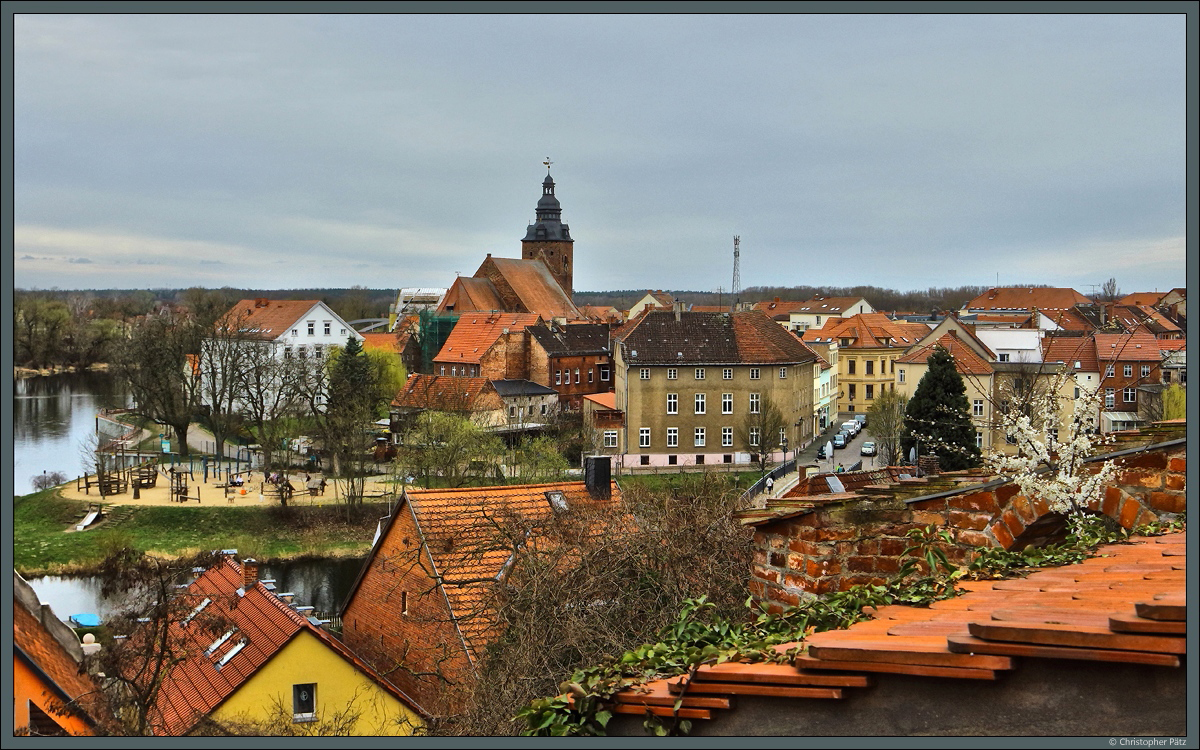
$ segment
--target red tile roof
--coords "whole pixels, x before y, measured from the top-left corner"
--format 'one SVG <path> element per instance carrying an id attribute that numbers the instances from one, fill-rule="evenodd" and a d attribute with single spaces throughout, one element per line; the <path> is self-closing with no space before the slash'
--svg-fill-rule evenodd
<path id="1" fill-rule="evenodd" d="M 308 313 L 315 306 L 320 304 L 320 300 L 282 300 L 246 299 L 238 302 L 217 322 L 217 326 L 236 324 L 240 330 L 244 330 L 250 337 L 265 340 L 273 340 L 283 335 Z"/>
<path id="2" fill-rule="evenodd" d="M 1037 287 L 1021 287 L 1017 288 L 992 288 L 964 305 L 964 310 L 973 311 L 993 311 L 1030 312 L 1035 308 L 1040 311 L 1065 310 L 1077 304 L 1089 304 L 1090 300 L 1073 289 L 1067 288 Z"/>
<path id="3" fill-rule="evenodd" d="M 728 364 L 745 363 L 753 364 L 800 363 L 815 361 L 816 355 L 794 334 L 775 323 L 764 314 L 756 310 L 733 313 L 674 312 L 670 310 L 649 309 L 613 333 L 613 340 L 623 342 L 630 362 L 635 364 L 698 363 Z"/>
<path id="4" fill-rule="evenodd" d="M 480 364 L 483 357 L 505 332 L 516 333 L 522 332 L 526 326 L 536 325 L 539 321 L 539 315 L 527 313 L 463 313 L 433 361 L 437 363 L 452 364 Z"/>
<path id="5" fill-rule="evenodd" d="M 915 349 L 900 357 L 896 362 L 909 364 L 926 362 L 937 346 L 945 348 L 950 354 L 955 363 L 956 369 L 960 374 L 969 375 L 986 375 L 993 374 L 994 370 L 987 361 L 982 358 L 972 349 L 951 332 L 947 332 L 935 342 Z"/>
<path id="6" fill-rule="evenodd" d="M 607 410 L 616 410 L 616 396 L 615 392 L 610 391 L 605 393 L 593 394 L 586 394 L 581 398 L 590 401 Z"/>
<path id="7" fill-rule="evenodd" d="M 451 311 L 460 313 L 469 312 L 486 312 L 503 310 L 504 306 L 495 287 L 490 280 L 484 278 L 460 277 L 456 278 L 437 308 L 439 312 Z"/>
<path id="8" fill-rule="evenodd" d="M 882 339 L 890 339 L 890 347 L 906 348 L 911 346 L 929 333 L 931 329 L 925 324 L 894 321 L 881 313 L 864 313 L 841 319 L 828 319 L 820 329 L 811 328 L 803 333 L 803 341 L 823 341 L 847 338 L 851 340 L 848 346 L 843 348 L 857 349 L 868 348 L 885 348 Z"/>
<path id="9" fill-rule="evenodd" d="M 176 736 L 185 734 L 232 695 L 299 633 L 309 632 L 399 700 L 421 712 L 420 708 L 392 684 L 383 679 L 348 649 L 276 596 L 260 582 L 243 590 L 243 567 L 228 557 L 204 573 L 181 596 L 198 607 L 207 599 L 209 603 L 192 623 L 172 623 L 173 637 L 187 649 L 186 657 L 171 670 L 157 696 L 153 712 L 157 734 Z M 230 635 L 218 645 L 219 636 L 197 625 L 203 617 L 219 621 Z"/>
<path id="10" fill-rule="evenodd" d="M 481 277 L 487 273 L 488 267 L 491 263 L 528 312 L 541 315 L 544 319 L 559 318 L 574 320 L 583 317 L 542 260 L 531 260 L 488 257 L 474 276 Z"/>
<path id="11" fill-rule="evenodd" d="M 842 699 L 891 674 L 917 676 L 929 679 L 997 679 L 1000 673 L 1020 670 L 1027 659 L 1047 659 L 1059 669 L 1070 669 L 1073 662 L 1100 662 L 1180 669 L 1186 650 L 1186 533 L 1177 533 L 1155 538 L 1135 538 L 1128 544 L 1102 546 L 1095 556 L 1079 564 L 1040 570 L 1025 578 L 957 584 L 968 593 L 921 608 L 893 604 L 870 611 L 873 618 L 844 629 L 811 634 L 804 642 L 776 646 L 780 654 L 803 644 L 807 652 L 786 663 L 728 663 L 699 667 L 686 691 L 682 706 L 693 711 L 692 718 L 711 718 L 713 709 L 733 708 L 728 699 L 735 695 L 773 696 L 800 699 Z M 629 688 L 616 695 L 617 713 L 642 713 L 644 704 L 679 697 L 681 678 L 669 678 Z M 657 703 L 670 715 L 673 701 Z M 998 682 L 997 690 L 1006 689 L 1006 682 Z M 713 703 L 695 703 L 700 697 Z"/>
<path id="12" fill-rule="evenodd" d="M 483 411 L 501 409 L 503 405 L 491 382 L 482 377 L 460 377 L 410 374 L 403 388 L 391 404 L 398 407 L 450 412 Z"/>
<path id="13" fill-rule="evenodd" d="M 1097 359 L 1103 363 L 1132 361 L 1145 362 L 1151 361 L 1156 362 L 1161 359 L 1162 341 L 1147 333 L 1133 333 L 1129 334 L 1098 334 L 1094 336 Z"/>
<path id="14" fill-rule="evenodd" d="M 858 296 L 836 297 L 818 297 L 796 304 L 795 312 L 818 314 L 840 315 L 857 303 L 865 300 Z"/>
<path id="15" fill-rule="evenodd" d="M 1099 372 L 1100 368 L 1096 356 L 1096 349 L 1093 337 L 1056 336 L 1046 336 L 1042 341 L 1042 357 L 1044 362 L 1064 362 L 1069 369 L 1084 372 Z M 1080 364 L 1079 368 L 1073 367 L 1077 360 Z"/>
<path id="16" fill-rule="evenodd" d="M 1118 304 L 1133 305 L 1142 305 L 1153 306 L 1158 304 L 1168 292 L 1141 292 L 1128 294 L 1118 300 Z"/>
<path id="17" fill-rule="evenodd" d="M 763 312 L 774 320 L 787 320 L 791 313 L 807 303 L 800 301 L 787 301 L 776 298 L 772 300 L 761 301 L 754 304 L 753 309 Z"/>

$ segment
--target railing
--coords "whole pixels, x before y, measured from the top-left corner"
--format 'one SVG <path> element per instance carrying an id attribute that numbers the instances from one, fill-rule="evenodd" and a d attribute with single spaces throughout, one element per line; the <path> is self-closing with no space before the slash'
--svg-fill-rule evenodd
<path id="1" fill-rule="evenodd" d="M 781 464 L 765 475 L 742 494 L 740 501 L 743 506 L 747 506 L 760 494 L 765 490 L 768 479 L 776 480 L 791 473 L 796 470 L 796 458 Z"/>

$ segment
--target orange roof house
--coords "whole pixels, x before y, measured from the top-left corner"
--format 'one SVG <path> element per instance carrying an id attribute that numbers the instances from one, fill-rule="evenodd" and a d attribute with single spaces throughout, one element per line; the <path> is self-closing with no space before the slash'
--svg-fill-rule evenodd
<path id="1" fill-rule="evenodd" d="M 272 583 L 257 580 L 257 565 L 250 559 L 241 564 L 225 556 L 218 565 L 202 573 L 181 595 L 187 604 L 194 604 L 189 615 L 169 625 L 182 659 L 169 670 L 149 715 L 154 734 L 176 736 L 191 734 L 207 722 L 236 727 L 269 725 L 279 704 L 287 711 L 285 722 L 318 722 L 360 698 L 364 711 L 353 724 L 354 734 L 410 734 L 423 723 L 422 711 L 411 698 L 375 671 L 319 623 L 276 594 Z M 221 623 L 216 634 L 198 622 Z M 296 685 L 310 689 L 305 697 L 294 696 Z"/>
<path id="2" fill-rule="evenodd" d="M 441 376 L 483 377 L 490 380 L 528 377 L 528 334 L 525 328 L 538 323 L 539 315 L 528 313 L 466 313 L 461 316 L 440 350 L 433 360 L 434 373 Z"/>
<path id="3" fill-rule="evenodd" d="M 383 674 L 437 712 L 451 709 L 453 686 L 469 679 L 489 643 L 500 633 L 493 597 L 497 586 L 509 576 L 519 556 L 515 550 L 528 545 L 553 545 L 558 517 L 575 510 L 612 512 L 614 520 L 620 516 L 621 490 L 605 476 L 598 477 L 591 488 L 584 482 L 425 490 L 407 488 L 362 569 L 341 610 L 345 643 L 371 658 Z"/>
<path id="4" fill-rule="evenodd" d="M 1027 316 L 1035 310 L 1044 311 L 1053 311 L 1066 310 L 1078 304 L 1088 305 L 1092 301 L 1071 288 L 1033 287 L 1018 287 L 1016 288 L 993 288 L 966 303 L 962 309 L 962 314 L 994 314 Z"/>
<path id="5" fill-rule="evenodd" d="M 439 312 L 467 313 L 478 312 L 501 312 L 533 314 L 547 321 L 555 319 L 576 320 L 585 318 L 541 259 L 526 260 L 494 257 L 489 253 L 472 278 L 457 277 L 438 308 Z"/>
<path id="6" fill-rule="evenodd" d="M 83 649 L 75 632 L 57 618 L 48 605 L 41 604 L 36 593 L 22 577 L 14 571 L 13 648 L 14 731 L 19 734 L 42 735 L 95 735 L 105 713 L 98 686 L 85 669 Z"/>
<path id="7" fill-rule="evenodd" d="M 804 332 L 802 337 L 805 342 L 817 343 L 838 341 L 838 389 L 837 412 L 865 411 L 884 388 L 894 389 L 896 385 L 896 361 L 904 352 L 930 333 L 930 328 L 924 324 L 895 321 L 880 313 L 864 313 L 845 318 L 827 318 L 821 328 L 810 328 Z"/>
<path id="8" fill-rule="evenodd" d="M 361 337 L 352 327 L 320 300 L 275 300 L 259 298 L 240 300 L 216 322 L 216 327 L 235 329 L 249 339 L 294 345 L 322 344 L 327 345 L 344 345 L 348 336 Z"/>

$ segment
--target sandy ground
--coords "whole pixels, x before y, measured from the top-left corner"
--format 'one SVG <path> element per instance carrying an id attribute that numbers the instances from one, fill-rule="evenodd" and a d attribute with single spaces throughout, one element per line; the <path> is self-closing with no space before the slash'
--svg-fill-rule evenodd
<path id="1" fill-rule="evenodd" d="M 214 477 L 206 484 L 198 473 L 188 482 L 188 493 L 191 498 L 182 507 L 227 506 L 247 507 L 279 503 L 269 492 L 259 493 L 263 484 L 261 472 L 255 472 L 252 479 L 248 474 L 245 487 L 232 489 L 229 494 Z M 114 505 L 155 506 L 181 505 L 169 498 L 169 480 L 160 472 L 156 487 L 139 490 L 140 499 L 134 499 L 132 489 L 122 494 L 100 497 L 97 488 L 93 487 L 88 493 L 76 488 L 74 481 L 61 485 L 60 491 L 63 498 Z M 293 506 L 320 505 L 340 502 L 340 483 L 329 481 L 324 494 L 312 497 L 305 488 L 305 472 L 288 474 L 295 491 L 289 504 Z M 369 496 L 389 491 L 393 485 L 387 476 L 367 478 L 364 491 Z M 320 473 L 308 475 L 316 478 L 322 477 Z M 198 489 L 199 502 L 195 501 Z"/>

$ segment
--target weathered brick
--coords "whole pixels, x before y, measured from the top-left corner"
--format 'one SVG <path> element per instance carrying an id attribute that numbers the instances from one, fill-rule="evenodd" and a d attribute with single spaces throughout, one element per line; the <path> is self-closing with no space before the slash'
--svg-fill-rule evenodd
<path id="1" fill-rule="evenodd" d="M 993 491 L 997 505 L 997 510 L 1001 507 L 1005 506 L 1010 501 L 1012 497 L 1019 493 L 1020 489 L 1016 484 L 1010 483 L 997 488 Z"/>
<path id="2" fill-rule="evenodd" d="M 1123 467 L 1130 468 L 1158 470 L 1162 470 L 1168 468 L 1169 457 L 1162 451 L 1148 451 L 1141 453 L 1127 456 L 1120 460 Z"/>
<path id="3" fill-rule="evenodd" d="M 951 498 L 949 502 L 950 507 L 965 511 L 981 511 L 993 514 L 1000 510 L 1000 505 L 992 491 L 984 491 Z"/>
<path id="4" fill-rule="evenodd" d="M 1025 524 L 1013 510 L 1009 509 L 1004 511 L 1001 515 L 1001 519 L 1009 530 L 1013 537 L 1019 536 L 1025 530 Z"/>
<path id="5" fill-rule="evenodd" d="M 776 584 L 780 583 L 781 577 L 779 571 L 768 569 L 761 569 L 761 572 L 756 576 L 765 581 Z"/>
<path id="6" fill-rule="evenodd" d="M 819 530 L 816 536 L 816 541 L 824 542 L 827 541 L 839 541 L 851 539 L 857 534 L 853 529 L 845 528 L 827 527 Z"/>
<path id="7" fill-rule="evenodd" d="M 769 557 L 769 563 L 771 566 L 783 568 L 786 564 L 786 555 L 781 552 L 772 551 Z"/>
<path id="8" fill-rule="evenodd" d="M 875 571 L 881 573 L 890 574 L 894 574 L 898 573 L 901 565 L 900 559 L 896 557 L 879 557 L 875 559 Z"/>
<path id="9" fill-rule="evenodd" d="M 766 550 L 759 548 L 753 549 L 752 561 L 754 564 L 761 565 L 766 565 L 768 558 Z"/>
<path id="10" fill-rule="evenodd" d="M 1125 493 L 1118 488 L 1110 486 L 1105 488 L 1103 505 L 1100 511 L 1105 515 L 1115 519 L 1117 516 L 1121 501 Z"/>
<path id="11" fill-rule="evenodd" d="M 1123 471 L 1118 473 L 1116 479 L 1116 483 L 1120 485 L 1134 487 L 1155 488 L 1161 488 L 1163 481 L 1163 474 L 1158 472 L 1134 470 L 1136 471 Z"/>
<path id="12" fill-rule="evenodd" d="M 751 579 L 748 584 L 748 589 L 752 596 L 756 598 L 763 598 L 765 591 L 765 584 L 761 581 Z"/>
<path id="13" fill-rule="evenodd" d="M 901 556 L 908 545 L 908 540 L 889 537 L 885 537 L 880 540 L 880 554 L 886 556 Z"/>
<path id="14" fill-rule="evenodd" d="M 847 561 L 847 569 L 851 571 L 860 573 L 867 572 L 871 572 L 875 570 L 875 558 L 870 556 L 850 556 Z"/>
<path id="15" fill-rule="evenodd" d="M 862 540 L 858 545 L 858 555 L 873 556 L 880 554 L 880 544 L 876 539 Z"/>
<path id="16" fill-rule="evenodd" d="M 1014 537 L 1010 532 L 1005 524 L 1002 520 L 996 520 L 990 527 L 993 536 L 1002 548 L 1006 549 L 1010 549 L 1014 541 Z"/>
<path id="17" fill-rule="evenodd" d="M 806 559 L 806 556 L 792 553 L 787 554 L 787 563 L 786 568 L 793 571 L 799 571 L 804 569 Z"/>
<path id="18" fill-rule="evenodd" d="M 811 582 L 804 587 L 806 591 L 817 595 L 824 594 L 837 590 L 839 586 L 839 579 L 834 577 L 828 577 Z"/>
<path id="19" fill-rule="evenodd" d="M 1035 518 L 1040 518 L 1050 512 L 1049 506 L 1043 498 L 1039 497 L 1034 497 L 1031 502 L 1031 506 L 1035 514 Z"/>
<path id="20" fill-rule="evenodd" d="M 961 531 L 958 535 L 958 540 L 961 544 L 965 544 L 974 547 L 987 547 L 994 546 L 993 540 L 985 534 L 975 531 Z"/>
<path id="21" fill-rule="evenodd" d="M 946 524 L 946 518 L 942 513 L 930 511 L 915 511 L 912 515 L 912 521 L 916 524 L 924 526 L 932 525 L 939 526 Z"/>
<path id="22" fill-rule="evenodd" d="M 1141 512 L 1135 521 L 1135 526 L 1147 525 L 1158 520 L 1158 516 L 1148 510 L 1143 510 Z"/>
<path id="23" fill-rule="evenodd" d="M 1166 492 L 1150 492 L 1147 498 L 1147 504 L 1152 508 L 1161 512 L 1176 513 L 1183 512 L 1186 508 L 1186 495 Z"/>
<path id="24" fill-rule="evenodd" d="M 1182 474 L 1167 474 L 1164 478 L 1164 488 L 1170 490 L 1186 490 L 1186 476 Z"/>
<path id="25" fill-rule="evenodd" d="M 1142 509 L 1136 501 L 1131 498 L 1127 497 L 1122 504 L 1120 514 L 1118 520 L 1122 527 L 1126 528 L 1130 528 L 1134 525 L 1134 521 Z"/>
<path id="26" fill-rule="evenodd" d="M 887 582 L 883 578 L 871 576 L 850 576 L 848 577 L 842 577 L 839 582 L 839 586 L 843 591 L 857 585 L 881 585 Z"/>
<path id="27" fill-rule="evenodd" d="M 1010 504 L 1010 509 L 1027 525 L 1037 519 L 1032 509 L 1030 500 L 1023 494 L 1015 495 Z"/>
<path id="28" fill-rule="evenodd" d="M 1186 471 L 1186 458 L 1170 458 L 1167 467 L 1170 472 L 1179 472 L 1181 473 Z"/>
<path id="29" fill-rule="evenodd" d="M 990 515 L 982 513 L 967 512 L 961 511 L 951 511 L 948 520 L 950 525 L 959 529 L 966 529 L 978 531 L 986 528 L 991 519 Z"/>
<path id="30" fill-rule="evenodd" d="M 809 584 L 811 577 L 793 574 L 785 574 L 781 580 L 781 584 L 787 587 L 794 588 L 803 588 Z"/>

